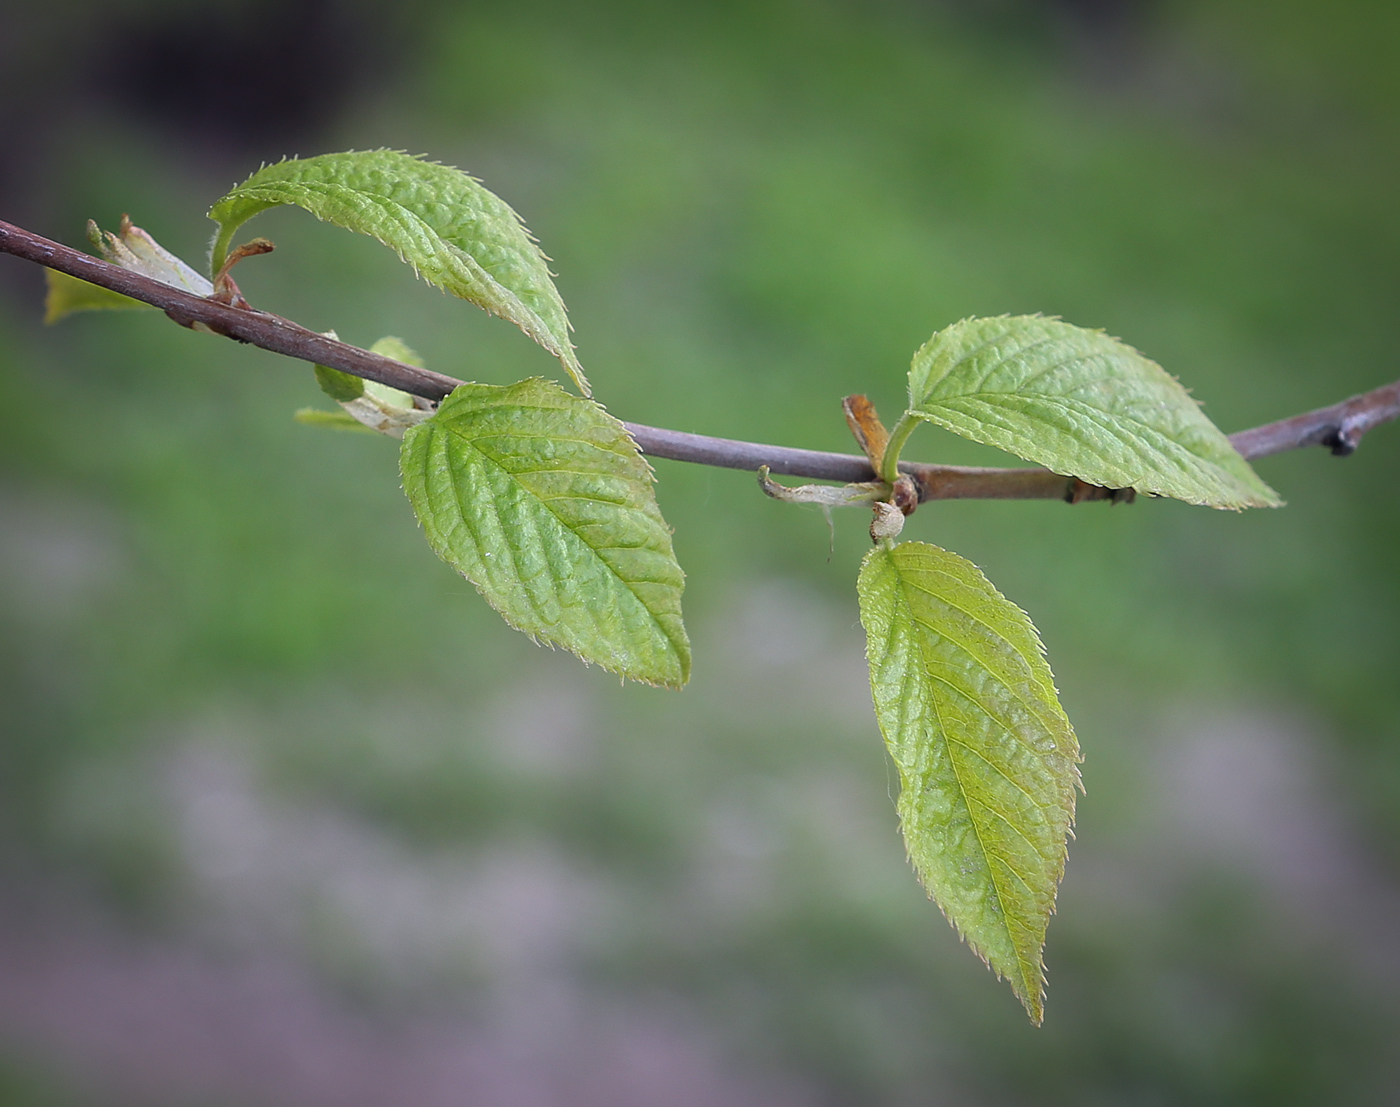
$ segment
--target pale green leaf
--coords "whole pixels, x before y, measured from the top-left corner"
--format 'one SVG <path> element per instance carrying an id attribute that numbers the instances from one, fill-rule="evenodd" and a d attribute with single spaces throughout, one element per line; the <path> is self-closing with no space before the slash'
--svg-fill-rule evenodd
<path id="1" fill-rule="evenodd" d="M 293 418 L 298 422 L 306 425 L 317 426 L 366 434 L 373 433 L 372 429 L 345 411 L 329 411 L 312 408 L 302 408 L 294 412 Z"/>
<path id="2" fill-rule="evenodd" d="M 124 215 L 116 233 L 102 231 L 93 220 L 88 222 L 88 235 L 90 240 L 106 260 L 121 267 L 138 273 L 198 296 L 210 296 L 214 290 L 212 282 L 162 246 L 147 232 L 131 223 L 129 217 Z"/>
<path id="3" fill-rule="evenodd" d="M 872 550 L 863 563 L 858 589 L 877 717 L 900 777 L 899 814 L 909 856 L 924 886 L 972 949 L 1009 983 L 1037 1025 L 1042 1019 L 1044 986 L 1042 948 L 1066 854 L 1066 838 L 1073 820 L 1079 756 L 1075 735 L 1061 707 L 1038 635 L 1025 613 L 1000 594 L 971 562 L 933 545 L 908 542 Z"/>
<path id="4" fill-rule="evenodd" d="M 384 336 L 371 345 L 370 351 L 421 369 L 426 367 L 422 357 L 399 338 L 394 336 Z M 365 380 L 365 389 L 372 397 L 385 404 L 402 408 L 414 408 L 416 404 L 414 395 L 378 382 Z"/>
<path id="5" fill-rule="evenodd" d="M 671 537 L 654 498 L 651 471 L 622 425 L 596 404 L 565 392 L 552 382 L 534 378 L 508 386 L 462 384 L 444 401 L 435 417 L 406 432 L 401 453 L 402 482 L 433 549 L 471 581 L 510 624 L 535 637 L 567 648 L 586 660 L 645 683 L 678 687 L 688 680 L 691 653 L 681 617 L 682 572 L 673 553 Z"/>
<path id="6" fill-rule="evenodd" d="M 431 417 L 431 406 L 408 393 L 379 382 L 372 381 L 317 363 L 314 367 L 316 379 L 323 392 L 338 402 L 351 419 L 366 428 L 396 438 L 402 438 L 405 431 Z M 372 352 L 423 368 L 422 359 L 400 339 L 388 336 L 379 340 L 370 348 Z M 326 332 L 327 337 L 338 338 L 334 331 Z"/>
<path id="7" fill-rule="evenodd" d="M 1254 472 L 1175 379 L 1137 351 L 1104 333 L 1037 316 L 966 319 L 937 333 L 915 354 L 910 372 L 910 414 L 1095 485 L 1135 490 L 1223 508 L 1278 506 L 1282 501 Z"/>
<path id="8" fill-rule="evenodd" d="M 340 403 L 348 403 L 368 394 L 379 401 L 402 408 L 414 408 L 414 396 L 401 390 L 323 365 L 315 364 L 314 371 L 318 384 L 326 395 Z M 371 352 L 420 368 L 425 367 L 421 357 L 400 339 L 392 336 L 387 336 L 375 342 L 370 348 Z M 334 330 L 325 332 L 326 336 L 339 340 Z"/>
<path id="9" fill-rule="evenodd" d="M 366 382 L 363 378 L 320 364 L 315 364 L 313 368 L 316 380 L 323 393 L 340 404 L 358 399 L 364 395 Z"/>
<path id="10" fill-rule="evenodd" d="M 152 306 L 108 289 L 51 269 L 45 269 L 47 292 L 45 302 L 45 323 L 54 323 L 72 313 L 91 310 L 136 309 L 158 310 Z"/>
<path id="11" fill-rule="evenodd" d="M 421 369 L 426 367 L 421 356 L 401 339 L 395 336 L 384 336 L 371 345 L 370 351 Z"/>
<path id="12" fill-rule="evenodd" d="M 258 212 L 284 204 L 298 205 L 323 220 L 372 237 L 397 251 L 424 279 L 511 322 L 559 359 L 585 396 L 590 391 L 571 344 L 566 311 L 548 271 L 547 261 L 512 209 L 465 172 L 393 151 L 380 150 L 323 155 L 307 159 L 291 159 L 263 168 L 215 204 L 208 215 L 221 226 L 212 251 L 214 269 L 222 265 L 237 229 Z"/>

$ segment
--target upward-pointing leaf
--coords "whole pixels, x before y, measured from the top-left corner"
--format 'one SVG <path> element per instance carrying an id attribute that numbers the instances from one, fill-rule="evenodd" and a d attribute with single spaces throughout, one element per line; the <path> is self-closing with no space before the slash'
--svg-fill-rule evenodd
<path id="1" fill-rule="evenodd" d="M 568 394 L 553 383 L 535 377 L 506 387 L 467 383 L 454 390 L 433 418 L 405 432 L 401 455 L 403 484 L 434 551 L 471 581 L 510 624 L 531 635 L 568 648 L 586 660 L 645 683 L 678 687 L 689 678 L 690 648 L 681 617 L 682 572 L 673 553 L 670 533 L 653 496 L 651 471 L 622 425 L 591 401 Z"/>
<path id="2" fill-rule="evenodd" d="M 589 386 L 572 348 L 565 308 L 548 271 L 546 259 L 511 207 L 461 170 L 387 150 L 323 155 L 306 159 L 290 159 L 261 169 L 215 204 L 208 215 L 221 226 L 212 251 L 215 271 L 224 263 L 236 229 L 257 213 L 286 203 L 300 206 L 323 220 L 372 237 L 397 251 L 424 279 L 511 322 L 559 359 L 582 392 L 589 396 Z"/>
<path id="3" fill-rule="evenodd" d="M 911 542 L 873 549 L 863 563 L 858 588 L 876 711 L 886 743 L 900 774 L 899 814 L 909 856 L 928 891 L 975 952 L 1008 981 L 1036 1024 L 1042 1019 L 1044 980 L 1041 952 L 1065 858 L 1067 833 L 1073 819 L 1079 755 L 1075 735 L 1059 703 L 1036 631 L 1023 611 L 1005 599 L 969 561 L 930 544 Z"/>
<path id="4" fill-rule="evenodd" d="M 202 296 L 209 296 L 214 290 L 212 283 L 201 274 L 162 246 L 147 232 L 131 223 L 129 216 L 123 215 L 118 232 L 102 232 L 94 221 L 88 220 L 88 238 L 107 261 L 177 288 Z"/>
<path id="5" fill-rule="evenodd" d="M 935 334 L 915 355 L 910 372 L 910 413 L 974 440 L 996 446 L 1064 474 L 1109 488 L 1128 488 L 1222 508 L 1278 506 L 1282 501 L 1254 472 L 1174 378 L 1140 353 L 1106 334 L 1036 315 L 964 320 Z"/>

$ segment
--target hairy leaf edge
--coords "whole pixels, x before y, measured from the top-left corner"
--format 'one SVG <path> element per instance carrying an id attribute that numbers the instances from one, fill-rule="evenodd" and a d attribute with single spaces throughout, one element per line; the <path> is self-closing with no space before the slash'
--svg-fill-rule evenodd
<path id="1" fill-rule="evenodd" d="M 620 667 L 580 654 L 566 643 L 519 626 L 484 588 L 457 564 L 448 548 L 425 523 L 414 504 L 414 514 L 435 554 L 468 581 L 509 626 L 525 635 L 538 645 L 564 649 L 578 657 L 587 665 L 597 665 L 604 670 L 649 686 L 677 690 L 683 688 L 690 679 L 692 660 L 691 646 L 682 620 L 678 623 L 679 638 L 671 634 L 629 582 L 625 580 L 546 504 L 542 504 L 559 523 L 562 530 L 578 539 L 634 597 L 651 619 L 661 637 L 669 643 L 679 670 L 679 681 L 654 680 L 628 672 Z M 406 468 L 409 454 L 420 438 L 437 430 L 455 434 L 443 424 L 437 424 L 430 420 L 406 432 L 400 454 L 401 479 L 407 484 L 408 478 Z M 629 444 L 644 467 L 650 484 L 655 485 L 654 469 L 623 424 L 590 396 L 583 400 L 592 405 L 619 431 L 622 438 Z M 474 451 L 516 483 L 520 483 L 518 477 L 506 470 L 463 436 L 457 435 Z M 672 552 L 671 556 L 684 578 L 684 571 Z M 555 383 L 544 378 L 531 378 L 550 384 Z M 528 489 L 523 490 L 534 499 L 539 499 Z M 489 385 L 494 388 L 510 387 Z"/>
<path id="2" fill-rule="evenodd" d="M 295 201 L 283 198 L 266 200 L 256 198 L 259 187 L 274 189 L 274 185 L 248 187 L 248 182 L 270 166 L 308 159 L 285 157 L 276 162 L 265 162 L 241 184 L 222 197 L 209 209 L 208 216 L 219 225 L 210 245 L 210 272 L 217 272 L 226 260 L 233 237 L 242 226 L 261 213 L 279 206 L 297 206 L 313 215 L 320 221 L 365 235 L 394 251 L 400 261 L 410 266 L 418 278 L 439 288 L 443 286 L 422 276 L 416 263 L 407 258 L 401 249 L 374 232 L 348 228 Z M 503 285 L 467 252 L 442 239 L 443 246 L 497 292 L 516 306 L 525 322 L 483 307 L 487 312 L 514 324 L 536 343 L 558 358 L 584 397 L 592 399 L 592 391 L 572 343 L 565 334 L 561 343 L 542 318 L 510 289 Z M 455 166 L 404 151 L 383 147 L 363 153 L 395 153 L 425 164 L 455 170 L 489 193 L 509 211 L 517 226 L 537 251 L 551 278 L 558 276 L 548 269 L 549 258 L 539 247 L 538 240 L 515 209 L 490 190 L 475 176 Z M 255 203 L 242 218 L 226 222 L 215 215 L 215 211 L 236 196 L 241 199 L 253 199 Z M 392 205 L 416 223 L 428 226 L 419 216 L 391 200 L 380 201 Z M 294 186 L 314 192 L 314 185 L 296 181 Z M 569 332 L 574 329 L 565 312 L 565 324 Z M 442 238 L 427 227 L 433 238 Z M 353 155 L 361 151 L 344 151 Z"/>
<path id="3" fill-rule="evenodd" d="M 1049 910 L 1050 916 L 1056 912 L 1059 886 L 1063 879 L 1068 853 L 1068 840 L 1072 838 L 1075 816 L 1075 795 L 1084 790 L 1079 765 L 1083 759 L 1072 725 L 1063 711 L 1039 632 L 1026 612 L 1007 598 L 985 576 L 977 566 L 955 554 L 950 554 L 966 563 L 986 585 L 989 590 L 1013 611 L 1032 642 L 1034 653 L 1030 656 L 977 616 L 963 609 L 963 613 L 982 625 L 1007 644 L 1026 664 L 1035 680 L 1049 692 L 1051 702 L 1063 722 L 1070 744 L 1073 785 L 1069 792 L 1064 840 L 1055 859 Z M 937 898 L 914 858 L 904 826 L 904 813 L 896 800 L 907 857 L 926 893 L 966 945 L 998 978 L 1006 981 L 1025 1008 L 1033 1024 L 1039 1026 L 1043 1020 L 1046 984 L 1042 942 L 1040 956 L 1027 975 L 1027 963 L 1012 939 L 1011 944 L 1016 951 L 1016 963 L 1022 978 L 1019 982 L 993 964 L 987 954 Z M 877 560 L 882 554 L 886 562 L 883 568 L 895 577 L 897 603 L 908 605 L 902 594 L 903 579 L 892 556 L 893 549 L 876 546 L 863 559 L 858 581 L 858 591 L 863 593 L 869 580 L 882 569 Z M 878 723 L 888 751 L 890 742 L 874 691 L 875 658 L 873 652 L 876 639 L 862 602 L 861 619 L 867 635 L 866 653 Z M 983 847 L 981 832 L 974 823 L 974 831 L 996 894 L 1001 918 L 1006 919 L 1003 896 L 990 863 L 992 855 Z M 951 756 L 949 762 L 970 815 L 971 807 Z M 900 778 L 901 798 L 908 784 L 903 768 L 895 761 Z M 926 545 L 942 553 L 952 553 L 927 543 L 902 543 L 898 545 Z M 1003 922 L 1009 937 L 1011 924 Z M 909 612 L 910 623 L 917 622 Z"/>

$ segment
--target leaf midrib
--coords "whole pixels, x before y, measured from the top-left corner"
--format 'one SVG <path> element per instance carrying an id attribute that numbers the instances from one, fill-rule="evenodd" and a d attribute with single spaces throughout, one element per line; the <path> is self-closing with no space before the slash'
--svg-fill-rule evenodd
<path id="1" fill-rule="evenodd" d="M 1171 460 L 1181 474 L 1194 474 L 1199 479 L 1208 478 L 1218 487 L 1223 486 L 1236 496 L 1243 494 L 1251 498 L 1263 499 L 1243 478 L 1226 469 L 1223 464 L 1192 450 L 1186 445 L 1137 418 L 1127 415 L 1120 416 L 1103 408 L 1097 408 L 1085 403 L 1044 393 L 1036 393 L 1033 398 L 1082 414 L 1121 445 L 1127 445 L 1132 455 L 1140 461 L 1145 460 L 1141 449 L 1136 447 L 1132 439 L 1124 438 L 1114 423 L 1118 421 L 1142 427 L 1144 438 L 1156 438 L 1176 449 L 1172 453 L 1150 442 L 1149 447 L 1158 449 Z M 980 394 L 962 393 L 945 398 L 981 401 L 984 396 L 1017 396 L 1016 392 Z M 1133 486 L 1151 482 L 1149 474 L 1130 481 Z M 973 419 L 978 417 L 949 407 L 946 409 Z M 1197 464 L 1189 466 L 1181 464 L 1182 458 L 1188 458 Z M 1016 452 L 1024 456 L 1019 446 Z M 916 415 L 926 413 L 916 410 Z M 935 417 L 933 421 L 944 421 Z M 1024 415 L 1025 411 L 1014 413 Z"/>
<path id="2" fill-rule="evenodd" d="M 929 699 L 937 724 L 938 733 L 948 754 L 947 759 L 958 789 L 960 799 L 966 809 L 997 903 L 999 920 L 1014 953 L 1021 978 L 1020 984 L 1026 995 L 1031 994 L 1026 971 L 1027 966 L 1019 945 L 1012 934 L 1007 920 L 1006 901 L 983 838 L 983 831 L 978 819 L 974 816 L 968 793 L 955 760 L 948 746 L 948 730 L 944 722 L 939 698 L 931 689 Z M 926 654 L 921 639 L 915 638 L 924 675 L 931 678 Z M 912 607 L 907 597 L 901 594 L 898 600 L 906 609 L 911 624 L 922 625 L 914 616 Z M 904 578 L 890 557 L 897 579 L 902 585 Z"/>
<path id="3" fill-rule="evenodd" d="M 972 612 L 917 582 L 905 576 L 891 558 L 896 577 L 901 583 L 962 614 L 985 629 L 992 635 L 1007 644 L 1030 670 L 1031 678 L 1049 694 L 1054 695 L 1053 686 L 1047 688 L 1037 679 L 1035 667 L 1020 646 L 1013 642 L 989 623 Z M 996 675 L 978 653 L 948 634 L 938 631 L 915 615 L 911 604 L 910 617 L 912 622 L 939 636 L 948 638 L 989 673 L 1037 719 L 1042 719 L 1041 711 L 1018 690 Z M 1045 754 L 1013 733 L 1014 737 L 1039 758 L 1046 767 Z M 954 575 L 943 569 L 931 569 L 922 571 L 941 575 L 961 584 Z M 1053 729 L 1047 725 L 1046 730 Z"/>
<path id="4" fill-rule="evenodd" d="M 456 427 L 449 423 L 443 429 L 454 435 L 477 455 L 513 481 L 521 490 L 555 519 L 560 528 L 589 550 L 613 577 L 629 593 L 668 644 L 680 670 L 684 669 L 678 642 L 637 592 L 632 582 L 623 577 L 599 552 L 601 548 L 626 549 L 639 547 L 597 547 L 588 542 L 551 507 L 513 472 L 478 446 Z M 541 469 L 531 472 L 564 472 L 579 475 L 595 475 L 573 470 Z M 675 587 L 660 581 L 648 581 L 643 583 Z M 585 445 L 594 445 L 577 439 L 565 439 Z M 638 510 L 629 506 L 630 511 Z M 592 502 L 609 503 L 595 500 Z M 542 435 L 534 437 L 550 437 Z"/>

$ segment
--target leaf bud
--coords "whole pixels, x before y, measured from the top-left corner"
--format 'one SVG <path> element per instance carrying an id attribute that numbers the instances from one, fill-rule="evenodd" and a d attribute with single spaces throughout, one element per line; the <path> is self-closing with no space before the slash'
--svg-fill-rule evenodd
<path id="1" fill-rule="evenodd" d="M 870 529 L 872 541 L 878 543 L 896 537 L 903 529 L 905 516 L 898 506 L 886 502 L 877 502 L 873 504 L 874 514 Z"/>

